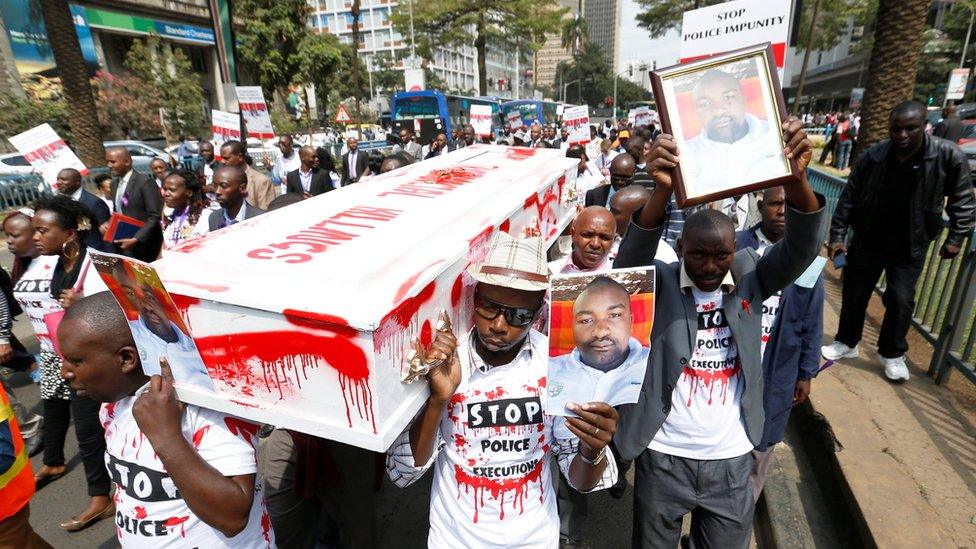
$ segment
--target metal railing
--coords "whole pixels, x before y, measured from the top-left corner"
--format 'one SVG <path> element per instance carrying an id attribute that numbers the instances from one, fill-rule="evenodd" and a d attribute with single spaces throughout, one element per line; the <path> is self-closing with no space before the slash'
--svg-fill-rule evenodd
<path id="1" fill-rule="evenodd" d="M 51 188 L 39 174 L 0 174 L 0 211 L 6 211 L 26 206 L 32 203 L 39 197 L 51 194 Z"/>
<path id="2" fill-rule="evenodd" d="M 976 240 L 971 233 L 964 241 L 961 252 L 951 260 L 942 260 L 939 253 L 949 231 L 945 222 L 942 232 L 929 246 L 922 272 L 916 285 L 916 304 L 912 317 L 912 325 L 934 347 L 928 371 L 938 384 L 944 382 L 953 368 L 960 370 L 971 382 L 976 383 Z M 813 189 L 825 196 L 829 219 L 832 215 L 846 180 L 813 168 L 808 168 L 808 177 Z M 824 233 L 825 242 L 829 229 L 829 221 Z"/>

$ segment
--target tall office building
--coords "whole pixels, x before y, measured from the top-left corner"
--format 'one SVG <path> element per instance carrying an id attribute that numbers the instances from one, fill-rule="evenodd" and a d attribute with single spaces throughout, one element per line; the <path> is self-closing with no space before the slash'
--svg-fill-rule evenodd
<path id="1" fill-rule="evenodd" d="M 536 52 L 534 62 L 534 75 L 538 84 L 551 87 L 558 95 L 561 90 L 557 89 L 559 85 L 555 80 L 557 68 L 560 62 L 568 62 L 572 60 L 572 49 L 562 47 L 562 31 L 545 34 L 545 41 L 540 49 Z M 569 19 L 578 16 L 580 0 L 559 0 L 560 7 L 569 8 L 565 18 Z"/>
<path id="2" fill-rule="evenodd" d="M 376 68 L 375 59 L 379 54 L 394 60 L 394 69 L 402 70 L 410 52 L 410 37 L 401 35 L 393 27 L 389 16 L 398 4 L 398 0 L 361 0 L 359 52 L 368 69 Z M 466 45 L 459 48 L 439 48 L 434 51 L 429 68 L 442 79 L 449 90 L 465 93 L 477 89 L 477 53 L 473 46 Z M 317 30 L 335 35 L 344 43 L 351 43 L 353 18 L 350 11 L 351 3 L 346 0 L 307 0 L 312 9 L 308 24 Z"/>
<path id="3" fill-rule="evenodd" d="M 620 71 L 619 64 L 620 35 L 619 31 L 620 9 L 620 0 L 584 0 L 584 17 L 587 23 L 590 42 L 599 45 L 604 54 L 605 59 L 615 74 Z"/>

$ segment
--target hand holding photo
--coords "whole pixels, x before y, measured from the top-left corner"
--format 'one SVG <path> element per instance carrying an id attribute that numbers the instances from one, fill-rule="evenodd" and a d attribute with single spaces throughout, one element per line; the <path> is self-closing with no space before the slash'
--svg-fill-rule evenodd
<path id="1" fill-rule="evenodd" d="M 552 277 L 552 298 L 550 314 L 550 353 L 547 384 L 549 397 L 545 410 L 551 415 L 574 416 L 569 405 L 589 402 L 606 402 L 612 406 L 636 402 L 644 379 L 649 349 L 649 338 L 653 320 L 654 271 L 653 267 L 592 274 L 556 276 Z"/>
<path id="2" fill-rule="evenodd" d="M 767 43 L 651 72 L 652 86 L 661 117 L 663 133 L 673 135 L 680 152 L 680 161 L 674 173 L 676 198 L 680 207 L 691 206 L 774 186 L 795 180 L 800 170 L 796 161 L 786 155 L 782 126 L 787 116 L 771 49 Z"/>

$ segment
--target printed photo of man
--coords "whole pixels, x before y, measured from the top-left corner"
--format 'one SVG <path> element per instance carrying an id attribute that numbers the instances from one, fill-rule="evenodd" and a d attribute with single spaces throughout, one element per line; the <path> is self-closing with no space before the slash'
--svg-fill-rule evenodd
<path id="1" fill-rule="evenodd" d="M 572 330 L 575 347 L 571 353 L 550 358 L 548 380 L 549 399 L 546 412 L 555 415 L 569 415 L 565 404 L 572 402 L 588 402 L 596 399 L 614 405 L 637 402 L 647 363 L 648 348 L 631 335 L 634 319 L 631 304 L 631 296 L 623 285 L 609 277 L 601 275 L 593 278 L 575 299 L 572 312 Z"/>
<path id="2" fill-rule="evenodd" d="M 171 320 L 177 311 L 167 311 L 166 295 L 147 280 L 149 276 L 154 276 L 153 272 L 137 272 L 121 258 L 113 266 L 112 275 L 122 290 L 123 296 L 138 313 L 138 318 L 127 321 L 138 349 L 142 365 L 147 375 L 159 375 L 160 357 L 166 357 L 171 367 L 174 380 L 178 383 L 190 384 L 213 392 L 213 385 L 192 339 L 182 326 Z"/>
<path id="3" fill-rule="evenodd" d="M 692 88 L 694 112 L 680 112 L 681 117 L 696 117 L 702 129 L 692 137 L 685 136 L 687 144 L 682 150 L 689 160 L 682 163 L 684 176 L 689 179 L 695 195 L 706 194 L 716 188 L 726 188 L 730 185 L 743 185 L 785 175 L 789 170 L 780 141 L 779 132 L 771 131 L 770 125 L 773 118 L 767 108 L 753 108 L 759 115 L 749 112 L 747 97 L 741 79 L 759 75 L 754 69 L 754 60 L 746 60 L 751 64 L 740 76 L 724 70 L 708 69 L 697 79 Z"/>

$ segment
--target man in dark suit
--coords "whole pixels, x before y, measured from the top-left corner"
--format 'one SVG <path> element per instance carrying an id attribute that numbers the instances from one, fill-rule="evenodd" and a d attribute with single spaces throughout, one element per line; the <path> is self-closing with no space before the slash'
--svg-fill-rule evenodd
<path id="1" fill-rule="evenodd" d="M 100 199 L 82 188 L 81 172 L 73 168 L 67 168 L 58 172 L 55 187 L 59 193 L 68 196 L 84 205 L 89 213 L 89 220 L 92 228 L 88 233 L 85 243 L 87 247 L 108 252 L 115 252 L 114 247 L 102 239 L 102 235 L 107 226 L 111 216 L 108 206 Z"/>
<path id="2" fill-rule="evenodd" d="M 585 199 L 585 206 L 587 207 L 595 205 L 609 208 L 610 199 L 616 191 L 632 184 L 636 165 L 633 158 L 627 154 L 619 154 L 611 162 L 610 171 L 610 185 L 603 185 L 593 188 L 586 192 Z"/>
<path id="3" fill-rule="evenodd" d="M 213 210 L 206 219 L 202 219 L 196 225 L 193 235 L 197 236 L 216 231 L 267 212 L 250 204 L 244 199 L 248 181 L 246 173 L 237 166 L 226 166 L 218 169 L 214 175 L 214 181 L 216 196 L 220 209 Z"/>
<path id="4" fill-rule="evenodd" d="M 824 261 L 815 261 L 809 269 L 794 282 L 763 302 L 761 353 L 764 381 L 763 399 L 765 419 L 762 439 L 753 452 L 756 462 L 752 483 L 755 500 L 759 498 L 771 459 L 774 446 L 782 440 L 792 408 L 803 403 L 810 396 L 812 381 L 820 369 L 819 347 L 823 338 L 824 287 L 821 272 Z M 782 186 L 764 190 L 758 205 L 762 221 L 751 228 L 736 233 L 736 250 L 752 249 L 761 255 L 771 246 L 785 237 L 785 193 Z"/>
<path id="5" fill-rule="evenodd" d="M 933 130 L 932 135 L 957 143 L 964 135 L 964 126 L 956 111 L 955 105 L 948 105 L 943 110 L 943 119 L 937 124 Z"/>
<path id="6" fill-rule="evenodd" d="M 674 170 L 678 167 L 677 145 L 670 135 L 660 135 L 648 156 L 648 168 L 657 185 L 646 204 L 633 215 L 613 267 L 656 266 L 655 317 L 645 378 L 638 403 L 621 405 L 614 441 L 622 459 L 636 461 L 633 546 L 674 548 L 680 541 L 682 516 L 692 512 L 691 546 L 745 547 L 750 537 L 755 505 L 750 481 L 754 460 L 751 451 L 760 444 L 764 429 L 763 376 L 760 341 L 763 301 L 795 280 L 818 254 L 824 210 L 822 197 L 814 194 L 804 173 L 811 156 L 811 146 L 798 119 L 791 117 L 785 123 L 784 140 L 788 157 L 798 159 L 800 180 L 784 185 L 787 208 L 785 237 L 759 256 L 753 249 L 736 252 L 733 221 L 719 211 L 707 209 L 688 216 L 678 246 L 681 262 L 668 264 L 653 260 L 664 228 L 666 208 L 671 195 Z"/>
<path id="7" fill-rule="evenodd" d="M 358 182 L 363 175 L 371 175 L 368 166 L 368 154 L 358 150 L 358 140 L 354 137 L 350 137 L 347 141 L 348 152 L 342 158 L 342 163 L 341 186 L 345 186 L 349 184 Z"/>
<path id="8" fill-rule="evenodd" d="M 286 173 L 286 193 L 298 193 L 307 198 L 328 192 L 333 189 L 333 182 L 327 171 L 319 168 L 316 164 L 318 159 L 315 149 L 310 146 L 304 146 L 299 149 L 299 156 L 301 164 L 299 169 Z"/>
<path id="9" fill-rule="evenodd" d="M 143 222 L 133 238 L 118 239 L 114 242 L 125 255 L 144 261 L 151 262 L 157 258 L 162 244 L 162 234 L 160 219 L 163 206 L 160 190 L 148 175 L 132 170 L 132 159 L 128 150 L 122 147 L 110 148 L 106 153 L 106 162 L 113 176 L 112 185 L 112 194 L 115 204 L 115 211 Z"/>

